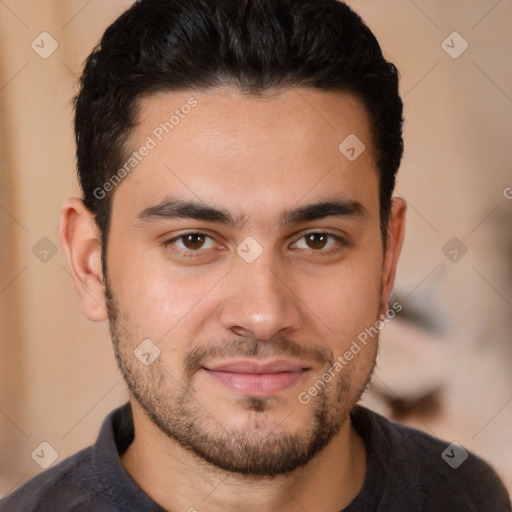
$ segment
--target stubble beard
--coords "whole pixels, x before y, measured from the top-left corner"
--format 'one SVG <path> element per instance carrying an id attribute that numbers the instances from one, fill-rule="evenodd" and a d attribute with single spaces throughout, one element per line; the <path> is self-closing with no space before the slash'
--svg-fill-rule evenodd
<path id="1" fill-rule="evenodd" d="M 138 343 L 134 340 L 130 330 L 125 328 L 128 322 L 121 322 L 119 306 L 107 283 L 105 286 L 111 337 L 118 366 L 133 398 L 140 406 L 154 425 L 168 438 L 215 467 L 226 472 L 257 478 L 267 477 L 271 478 L 291 472 L 306 465 L 329 444 L 349 418 L 349 414 L 365 390 L 375 367 L 374 356 L 365 380 L 354 389 L 349 374 L 341 374 L 324 386 L 319 387 L 318 392 L 306 406 L 298 403 L 297 407 L 309 407 L 309 418 L 299 430 L 293 433 L 280 430 L 279 423 L 268 421 L 270 399 L 258 397 L 241 397 L 240 404 L 247 418 L 243 428 L 235 428 L 224 425 L 214 416 L 215 404 L 202 404 L 195 396 L 196 392 L 192 379 L 205 358 L 219 355 L 244 357 L 277 354 L 281 356 L 303 356 L 323 363 L 326 369 L 332 366 L 334 356 L 323 348 L 307 349 L 284 337 L 276 338 L 275 343 L 267 341 L 263 343 L 245 338 L 227 342 L 222 346 L 204 346 L 190 351 L 185 359 L 184 377 L 179 381 L 172 375 L 159 358 L 147 368 L 136 358 L 133 351 Z"/>

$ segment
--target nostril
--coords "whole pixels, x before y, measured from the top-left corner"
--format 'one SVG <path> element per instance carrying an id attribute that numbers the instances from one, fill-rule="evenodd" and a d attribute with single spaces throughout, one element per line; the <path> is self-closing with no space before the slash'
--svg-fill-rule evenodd
<path id="1" fill-rule="evenodd" d="M 248 330 L 240 326 L 233 326 L 232 328 L 231 326 L 231 331 L 236 335 L 240 337 L 247 337 L 249 334 Z"/>

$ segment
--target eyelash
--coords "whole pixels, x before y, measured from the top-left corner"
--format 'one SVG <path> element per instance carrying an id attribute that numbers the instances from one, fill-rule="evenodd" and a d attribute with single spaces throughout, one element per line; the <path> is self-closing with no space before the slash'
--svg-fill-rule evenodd
<path id="1" fill-rule="evenodd" d="M 198 257 L 201 252 L 205 252 L 205 249 L 200 249 L 196 251 L 190 250 L 185 250 L 178 248 L 174 245 L 177 240 L 183 239 L 187 236 L 194 235 L 199 235 L 211 240 L 214 240 L 212 236 L 202 232 L 191 231 L 182 234 L 169 240 L 163 242 L 164 247 L 169 249 L 173 252 L 177 253 L 181 256 L 185 257 L 190 258 Z"/>
<path id="2" fill-rule="evenodd" d="M 211 240 L 215 240 L 213 237 L 203 232 L 190 231 L 168 240 L 164 241 L 162 245 L 167 248 L 183 257 L 190 258 L 198 257 L 200 253 L 208 250 L 209 249 L 185 250 L 175 247 L 175 242 L 188 236 L 193 235 L 199 235 Z M 292 244 L 293 246 L 309 235 L 316 234 L 320 234 L 327 235 L 330 239 L 334 239 L 339 247 L 326 250 L 320 249 L 319 250 L 309 249 L 313 252 L 325 255 L 335 254 L 345 248 L 350 246 L 349 241 L 337 235 L 323 231 L 312 231 L 305 233 Z"/>

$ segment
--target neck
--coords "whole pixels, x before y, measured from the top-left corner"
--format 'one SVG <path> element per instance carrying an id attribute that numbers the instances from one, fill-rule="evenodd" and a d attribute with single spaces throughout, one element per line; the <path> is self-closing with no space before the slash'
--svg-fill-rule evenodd
<path id="1" fill-rule="evenodd" d="M 162 507 L 171 512 L 186 510 L 236 512 L 292 512 L 308 510 L 320 510 L 328 512 L 337 512 L 347 506 L 361 490 L 366 472 L 366 450 L 363 442 L 348 419 L 327 447 L 313 458 L 307 465 L 292 472 L 278 477 L 252 477 L 228 473 L 210 465 L 162 434 L 150 421 L 135 401 L 132 406 L 135 434 L 135 439 L 121 458 L 123 466 L 143 491 Z"/>

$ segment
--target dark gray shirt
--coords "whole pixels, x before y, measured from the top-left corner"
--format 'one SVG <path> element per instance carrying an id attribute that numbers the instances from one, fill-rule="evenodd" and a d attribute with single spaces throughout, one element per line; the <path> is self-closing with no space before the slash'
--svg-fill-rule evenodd
<path id="1" fill-rule="evenodd" d="M 354 426 L 364 440 L 368 454 L 367 475 L 361 492 L 343 512 L 511 512 L 509 497 L 503 485 L 493 470 L 483 461 L 472 454 L 454 470 L 460 459 L 457 450 L 447 449 L 449 444 L 419 431 L 393 423 L 373 412 L 358 406 L 351 415 Z M 126 404 L 109 415 L 104 421 L 96 443 L 37 475 L 0 501 L 0 512 L 112 512 L 116 511 L 159 512 L 164 510 L 149 498 L 130 477 L 121 464 L 120 457 L 135 437 L 130 405 Z M 200 511 L 208 509 L 199 501 L 189 505 Z"/>

